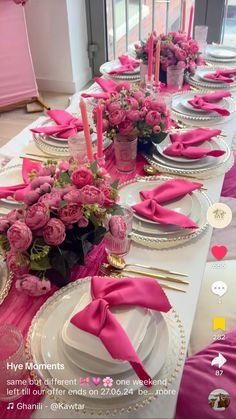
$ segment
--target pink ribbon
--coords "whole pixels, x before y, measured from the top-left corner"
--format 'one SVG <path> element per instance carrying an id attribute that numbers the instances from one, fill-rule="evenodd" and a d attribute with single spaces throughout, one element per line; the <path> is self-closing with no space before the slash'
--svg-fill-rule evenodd
<path id="1" fill-rule="evenodd" d="M 14 196 L 14 198 L 18 201 L 23 201 L 23 198 L 25 194 L 30 188 L 30 180 L 28 176 L 31 171 L 34 170 L 39 171 L 41 168 L 41 163 L 33 162 L 29 159 L 25 158 L 23 159 L 22 170 L 22 176 L 24 183 L 19 184 L 17 185 L 2 187 L 0 187 L 0 199 L 6 198 Z"/>
<path id="2" fill-rule="evenodd" d="M 145 369 L 123 328 L 109 309 L 115 307 L 126 305 L 134 305 L 159 311 L 168 312 L 171 306 L 164 292 L 158 283 L 154 280 L 150 278 L 127 278 L 120 280 L 104 277 L 105 278 L 96 277 L 91 278 L 91 293 L 92 301 L 81 311 L 74 315 L 70 321 L 74 325 L 79 328 L 100 338 L 102 342 L 112 357 L 116 359 L 129 362 L 136 373 L 141 380 L 149 382 L 144 385 L 151 386 L 151 378 Z"/>
<path id="3" fill-rule="evenodd" d="M 193 99 L 187 101 L 195 108 L 204 110 L 207 112 L 216 112 L 223 116 L 227 116 L 231 114 L 230 113 L 229 111 L 219 106 L 215 105 L 214 104 L 214 103 L 219 101 L 226 97 L 230 97 L 231 93 L 227 91 L 219 91 L 221 92 L 216 92 L 203 95 L 195 95 Z"/>
<path id="4" fill-rule="evenodd" d="M 57 125 L 55 126 L 41 127 L 30 129 L 34 133 L 41 133 L 49 135 L 55 135 L 59 138 L 68 138 L 71 136 L 76 135 L 77 132 L 83 130 L 83 125 L 82 120 L 73 116 L 65 110 L 49 110 L 47 113 L 49 117 L 55 121 Z"/>
<path id="5" fill-rule="evenodd" d="M 204 75 L 204 79 L 205 78 L 213 80 L 219 80 L 223 82 L 225 82 L 229 84 L 234 82 L 234 78 L 231 77 L 234 75 L 236 75 L 236 68 L 232 69 L 228 69 L 228 70 L 221 69 L 223 70 L 217 70 L 213 73 L 209 73 Z"/>
<path id="6" fill-rule="evenodd" d="M 151 190 L 143 191 L 140 192 L 140 196 L 143 202 L 132 206 L 136 213 L 140 215 L 145 218 L 150 219 L 156 222 L 163 224 L 171 224 L 180 226 L 184 228 L 198 228 L 197 224 L 186 216 L 177 212 L 164 207 L 161 204 L 181 197 L 201 187 L 202 184 L 194 182 L 190 182 L 185 180 L 179 179 L 173 179 L 165 182 L 159 186 Z"/>
<path id="7" fill-rule="evenodd" d="M 200 158 L 205 156 L 209 156 L 218 157 L 224 154 L 226 152 L 223 150 L 209 150 L 206 148 L 195 146 L 196 144 L 200 144 L 208 140 L 210 140 L 221 133 L 221 130 L 214 129 L 210 129 L 198 128 L 200 129 L 195 129 L 182 133 L 170 134 L 170 139 L 172 144 L 164 150 L 164 154 L 172 156 L 182 156 L 193 159 Z"/>

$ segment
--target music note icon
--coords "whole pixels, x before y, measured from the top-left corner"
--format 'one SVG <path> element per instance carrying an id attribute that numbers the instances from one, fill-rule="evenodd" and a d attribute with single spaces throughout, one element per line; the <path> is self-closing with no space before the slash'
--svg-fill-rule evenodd
<path id="1" fill-rule="evenodd" d="M 9 404 L 8 402 L 7 410 L 13 410 L 14 408 L 14 404 L 15 403 L 11 402 Z"/>

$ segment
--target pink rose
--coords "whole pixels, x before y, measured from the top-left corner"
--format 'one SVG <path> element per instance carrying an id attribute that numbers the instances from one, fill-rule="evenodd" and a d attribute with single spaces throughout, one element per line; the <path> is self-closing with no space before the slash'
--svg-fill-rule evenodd
<path id="1" fill-rule="evenodd" d="M 160 113 L 156 111 L 149 111 L 146 116 L 145 120 L 147 124 L 151 126 L 158 125 L 160 124 L 161 118 Z"/>
<path id="2" fill-rule="evenodd" d="M 95 204 L 102 205 L 104 202 L 104 195 L 102 191 L 96 187 L 88 185 L 86 186 L 80 190 L 80 202 L 83 204 Z"/>
<path id="3" fill-rule="evenodd" d="M 22 220 L 24 218 L 24 214 L 22 209 L 17 209 L 19 208 L 12 210 L 7 214 L 7 219 L 11 225 L 12 224 L 14 223 L 18 220 Z"/>
<path id="4" fill-rule="evenodd" d="M 126 114 L 127 119 L 131 120 L 132 121 L 136 121 L 140 120 L 140 112 L 137 110 L 129 110 L 131 111 L 127 111 Z"/>
<path id="5" fill-rule="evenodd" d="M 121 108 L 121 106 L 119 102 L 112 102 L 108 104 L 107 107 L 108 111 L 110 112 L 118 110 L 122 109 Z"/>
<path id="6" fill-rule="evenodd" d="M 124 99 L 124 103 L 125 101 L 128 105 L 129 109 L 136 110 L 139 108 L 139 104 L 137 100 L 133 97 L 127 97 Z"/>
<path id="7" fill-rule="evenodd" d="M 116 92 L 120 92 L 122 90 L 130 90 L 131 86 L 129 82 L 122 82 L 118 84 L 115 88 Z"/>
<path id="8" fill-rule="evenodd" d="M 68 202 L 76 203 L 80 203 L 80 190 L 76 189 L 77 190 L 73 190 L 64 195 L 63 199 Z"/>
<path id="9" fill-rule="evenodd" d="M 51 218 L 46 225 L 43 230 L 43 237 L 45 241 L 48 245 L 51 245 L 56 246 L 61 244 L 65 239 L 66 234 L 65 233 L 65 226 L 62 222 L 61 220 L 55 218 Z"/>
<path id="10" fill-rule="evenodd" d="M 133 130 L 134 126 L 132 122 L 128 120 L 127 120 L 123 121 L 123 122 L 119 124 L 119 132 L 121 135 L 125 135 L 130 134 L 131 131 Z"/>
<path id="11" fill-rule="evenodd" d="M 26 214 L 25 218 L 25 222 L 30 229 L 32 230 L 36 230 L 41 228 L 45 226 L 45 225 L 49 220 L 50 217 L 48 207 L 42 202 L 37 202 L 37 203 L 28 208 Z"/>
<path id="12" fill-rule="evenodd" d="M 10 223 L 8 219 L 6 218 L 8 217 L 1 217 L 0 220 L 0 233 L 5 233 L 8 229 L 10 227 Z"/>
<path id="13" fill-rule="evenodd" d="M 71 178 L 72 183 L 79 189 L 80 189 L 87 185 L 91 185 L 93 182 L 93 174 L 90 170 L 85 167 L 81 167 L 72 173 Z"/>
<path id="14" fill-rule="evenodd" d="M 145 117 L 148 111 L 149 110 L 145 107 L 142 107 L 140 111 L 140 117 L 141 119 Z"/>
<path id="15" fill-rule="evenodd" d="M 166 111 L 167 107 L 165 103 L 160 101 L 153 101 L 151 104 L 151 110 L 155 110 L 161 113 L 164 113 Z"/>
<path id="16" fill-rule="evenodd" d="M 151 108 L 152 100 L 150 97 L 147 97 L 144 101 L 144 105 L 147 110 L 149 110 Z"/>
<path id="17" fill-rule="evenodd" d="M 109 121 L 111 125 L 117 125 L 119 124 L 124 120 L 125 116 L 125 112 L 121 110 L 116 110 L 114 111 L 113 111 L 109 114 L 108 119 L 109 117 Z"/>
<path id="18" fill-rule="evenodd" d="M 69 170 L 70 166 L 70 165 L 68 161 L 63 161 L 65 160 L 61 161 L 58 167 L 59 167 L 60 171 L 65 171 Z"/>
<path id="19" fill-rule="evenodd" d="M 186 52 L 180 48 L 176 48 L 175 51 L 175 56 L 178 61 L 185 61 L 187 56 Z"/>
<path id="20" fill-rule="evenodd" d="M 64 207 L 59 209 L 58 213 L 60 218 L 64 224 L 69 225 L 78 222 L 83 215 L 83 213 L 80 205 L 76 203 L 69 203 Z M 87 187 L 89 186 L 85 186 L 85 188 Z"/>
<path id="21" fill-rule="evenodd" d="M 16 281 L 16 289 L 20 292 L 21 292 L 30 296 L 40 296 L 45 294 L 49 292 L 51 287 L 51 285 L 50 281 L 45 279 L 41 279 L 34 275 L 28 274 L 26 274 Z"/>
<path id="22" fill-rule="evenodd" d="M 13 273 L 15 277 L 19 277 L 23 275 L 28 273 L 30 268 L 30 261 L 28 255 L 23 253 L 17 253 L 13 251 L 9 251 L 6 258 L 7 264 L 9 271 Z"/>
<path id="23" fill-rule="evenodd" d="M 86 228 L 88 226 L 89 222 L 89 220 L 85 217 L 83 216 L 78 222 L 78 224 L 77 224 L 79 228 Z"/>
<path id="24" fill-rule="evenodd" d="M 29 227 L 24 223 L 20 221 L 16 221 L 9 229 L 7 233 L 7 235 L 11 248 L 11 250 L 16 251 L 22 252 L 26 251 L 31 244 L 32 240 L 32 233 Z"/>
<path id="25" fill-rule="evenodd" d="M 55 191 L 48 193 L 47 193 L 40 197 L 39 202 L 40 203 L 44 204 L 47 208 L 57 208 L 59 204 L 60 203 L 62 198 L 61 199 L 61 194 L 59 191 L 55 190 Z"/>
<path id="26" fill-rule="evenodd" d="M 113 237 L 118 239 L 123 240 L 125 239 L 127 230 L 127 226 L 125 221 L 123 217 L 118 215 L 115 215 L 111 217 L 109 221 L 109 228 L 110 232 Z"/>

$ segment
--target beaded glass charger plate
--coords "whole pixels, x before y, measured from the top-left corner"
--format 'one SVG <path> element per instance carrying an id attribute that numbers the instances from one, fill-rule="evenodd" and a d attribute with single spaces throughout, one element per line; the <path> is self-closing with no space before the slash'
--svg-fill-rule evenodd
<path id="1" fill-rule="evenodd" d="M 225 90 L 234 89 L 236 86 L 236 81 L 234 78 L 234 82 L 230 83 L 224 83 L 222 82 L 220 83 L 216 81 L 215 82 L 209 79 L 203 79 L 202 76 L 203 72 L 208 73 L 213 73 L 217 70 L 222 70 L 224 69 L 223 64 L 221 67 L 217 66 L 201 66 L 197 69 L 195 74 L 194 75 L 189 73 L 190 72 L 186 72 L 185 77 L 186 82 L 191 85 L 200 89 L 204 89 L 209 90 L 213 89 L 216 90 L 220 89 L 221 90 Z"/>
<path id="2" fill-rule="evenodd" d="M 0 305 L 1 305 L 7 296 L 9 291 L 10 290 L 13 279 L 13 274 L 8 271 L 6 264 L 4 260 L 0 254 Z"/>
<path id="3" fill-rule="evenodd" d="M 168 341 L 166 341 L 165 356 L 165 360 L 163 365 L 156 375 L 151 378 L 159 381 L 155 387 L 146 388 L 147 392 L 141 395 L 133 387 L 133 382 L 128 386 L 130 391 L 127 391 L 127 385 L 119 385 L 119 388 L 112 387 L 110 391 L 100 390 L 103 394 L 103 398 L 94 397 L 95 392 L 86 391 L 86 386 L 82 386 L 77 385 L 78 392 L 72 392 L 61 385 L 57 385 L 53 379 L 50 371 L 46 369 L 34 370 L 31 372 L 33 377 L 41 388 L 54 390 L 54 394 L 62 394 L 62 396 L 52 396 L 58 402 L 84 404 L 85 408 L 80 411 L 83 415 L 98 417 L 104 415 L 109 416 L 132 411 L 145 406 L 157 398 L 157 389 L 166 388 L 170 386 L 175 379 L 184 361 L 185 349 L 185 339 L 183 326 L 176 312 L 172 309 L 169 313 L 162 315 L 164 320 L 163 326 L 168 332 Z M 85 284 L 92 279 L 90 277 L 73 282 L 58 291 L 44 303 L 34 318 L 28 333 L 27 342 L 27 359 L 37 365 L 44 364 L 41 345 L 43 333 L 43 329 L 48 319 L 59 306 L 63 304 L 67 313 L 71 312 L 71 307 L 77 304 L 79 297 L 83 294 Z M 154 360 L 157 354 L 156 350 L 148 356 L 148 361 L 144 361 L 145 367 L 147 362 L 149 362 L 152 357 L 154 366 Z M 112 377 L 118 386 L 121 379 L 122 374 L 118 375 Z M 89 376 L 82 369 L 79 376 Z M 130 369 L 130 372 L 126 372 L 127 377 L 133 374 Z M 54 363 L 53 358 L 50 363 Z M 57 393 L 57 389 L 62 391 Z M 161 335 L 163 338 L 163 331 Z"/>

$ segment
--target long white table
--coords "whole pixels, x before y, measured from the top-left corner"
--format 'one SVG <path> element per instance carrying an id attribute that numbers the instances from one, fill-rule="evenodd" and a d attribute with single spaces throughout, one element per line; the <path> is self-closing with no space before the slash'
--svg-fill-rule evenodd
<path id="1" fill-rule="evenodd" d="M 173 307 L 179 314 L 184 326 L 186 338 L 186 344 L 188 345 L 195 312 L 209 248 L 212 232 L 210 227 L 206 233 L 201 236 L 196 240 L 189 242 L 183 246 L 172 249 L 162 250 L 153 250 L 133 243 L 130 251 L 126 258 L 127 262 L 140 263 L 144 262 L 151 265 L 157 265 L 161 267 L 171 269 L 182 272 L 187 272 L 191 283 L 186 293 L 181 293 L 167 290 L 166 292 Z M 149 405 L 142 409 L 124 415 L 125 418 L 144 418 L 173 418 L 175 414 L 175 408 L 183 367 L 182 363 L 178 376 L 170 388 L 177 391 L 175 395 L 161 396 Z M 5 155 L 18 156 L 22 154 L 24 146 L 30 141 L 31 137 L 28 127 L 6 144 L 6 145 L 0 149 L 0 153 Z M 202 181 L 207 188 L 207 193 L 212 203 L 219 202 L 224 176 Z M 230 146 L 236 131 L 236 125 L 235 121 L 236 115 L 232 118 L 222 124 L 218 124 L 219 129 L 223 129 L 227 134 L 225 140 Z M 32 417 L 37 418 L 55 418 L 55 412 L 50 410 L 50 406 L 51 402 L 49 398 L 45 398 L 43 403 L 44 409 L 35 411 Z M 57 410 L 56 417 L 78 417 L 78 412 Z M 68 110 L 72 112 L 78 111 L 78 95 L 75 95 Z M 40 124 L 43 119 L 41 118 L 30 126 L 36 126 Z M 211 325 L 203 325 L 203 327 L 211 327 Z"/>

